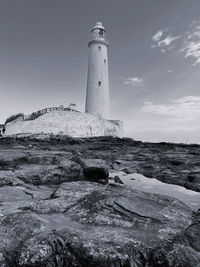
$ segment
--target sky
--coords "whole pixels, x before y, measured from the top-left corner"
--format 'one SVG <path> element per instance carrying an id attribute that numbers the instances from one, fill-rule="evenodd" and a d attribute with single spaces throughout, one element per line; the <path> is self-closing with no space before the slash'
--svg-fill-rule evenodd
<path id="1" fill-rule="evenodd" d="M 173 142 L 200 143 L 200 0 L 194 0 L 100 0 L 0 0 L 0 123 L 3 123 L 8 116 L 21 112 L 28 114 L 45 107 L 62 105 L 67 106 L 71 103 L 76 103 L 79 110 L 84 111 L 87 77 L 88 49 L 87 45 L 90 39 L 90 31 L 97 21 L 101 20 L 106 30 L 109 47 L 108 55 L 110 90 L 111 109 L 112 119 L 121 119 L 124 123 L 125 135 L 138 140 L 156 142 L 164 141 Z"/>

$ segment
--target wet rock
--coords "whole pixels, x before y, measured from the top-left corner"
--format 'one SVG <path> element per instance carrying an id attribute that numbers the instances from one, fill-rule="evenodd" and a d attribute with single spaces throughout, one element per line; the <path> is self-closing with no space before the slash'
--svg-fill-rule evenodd
<path id="1" fill-rule="evenodd" d="M 144 193 L 124 187 L 114 187 L 101 185 L 93 182 L 69 182 L 59 185 L 56 190 L 54 199 L 49 198 L 43 199 L 24 194 L 18 193 L 23 188 L 18 188 L 13 198 L 7 199 L 7 210 L 2 210 L 0 220 L 0 236 L 3 241 L 0 245 L 1 251 L 1 266 L 90 266 L 144 266 L 157 266 L 161 263 L 167 266 L 186 266 L 198 266 L 200 241 L 198 237 L 199 225 L 196 220 L 194 226 L 192 212 L 186 205 L 176 199 L 159 195 Z M 38 190 L 37 186 L 33 186 L 31 195 L 35 196 L 34 191 Z M 14 203 L 18 206 L 18 210 L 13 210 Z M 49 193 L 56 189 L 49 188 Z M 4 192 L 8 196 L 8 191 Z M 39 189 L 43 191 L 44 187 Z"/>

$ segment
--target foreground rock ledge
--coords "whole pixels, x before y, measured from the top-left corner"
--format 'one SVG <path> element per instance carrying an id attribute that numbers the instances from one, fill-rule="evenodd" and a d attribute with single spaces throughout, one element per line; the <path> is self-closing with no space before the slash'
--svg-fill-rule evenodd
<path id="1" fill-rule="evenodd" d="M 55 187 L 43 185 L 37 186 L 26 184 L 7 186 L 1 187 L 0 225 L 0 237 L 1 241 L 0 248 L 0 266 L 4 267 L 27 266 L 45 266 L 49 267 L 60 266 L 166 266 L 199 266 L 200 258 L 200 243 L 199 236 L 200 226 L 198 214 L 192 213 L 191 209 L 181 202 L 173 198 L 131 190 L 125 186 L 103 185 L 85 181 L 65 182 Z"/>
<path id="2" fill-rule="evenodd" d="M 0 138 L 0 267 L 30 266 L 43 267 L 81 266 L 85 267 L 96 266 L 104 267 L 135 266 L 176 266 L 187 267 L 200 266 L 200 211 L 192 212 L 190 208 L 176 199 L 155 194 L 145 193 L 123 186 L 104 185 L 83 181 L 83 175 L 81 167 L 73 159 L 73 151 L 79 151 L 81 157 L 88 166 L 102 166 L 113 172 L 138 173 L 155 178 L 166 183 L 175 184 L 200 192 L 200 145 L 169 144 L 165 143 L 156 144 L 137 142 L 131 139 L 104 137 L 84 139 L 76 139 L 65 136 L 34 135 L 32 136 L 19 136 Z"/>

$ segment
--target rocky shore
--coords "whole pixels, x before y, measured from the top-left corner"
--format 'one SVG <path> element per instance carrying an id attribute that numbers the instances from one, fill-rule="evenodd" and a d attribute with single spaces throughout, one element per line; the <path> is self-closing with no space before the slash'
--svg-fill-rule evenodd
<path id="1" fill-rule="evenodd" d="M 110 174 L 120 172 L 127 174 L 139 173 L 145 176 L 148 181 L 154 178 L 168 184 L 178 185 L 200 193 L 200 145 L 192 145 L 161 143 L 144 143 L 126 138 L 101 137 L 84 139 L 80 138 L 75 139 L 64 136 L 34 135 L 26 136 L 4 137 L 0 139 L 0 240 L 0 266 L 5 267 L 26 266 L 45 267 L 64 266 L 114 266 L 181 266 L 186 267 L 200 266 L 200 213 L 198 209 L 194 210 L 183 202 L 173 197 L 145 192 L 123 185 L 111 183 L 105 185 L 84 180 L 82 169 L 73 159 L 73 152 L 77 151 L 84 162 L 89 166 L 99 166 L 107 168 Z"/>

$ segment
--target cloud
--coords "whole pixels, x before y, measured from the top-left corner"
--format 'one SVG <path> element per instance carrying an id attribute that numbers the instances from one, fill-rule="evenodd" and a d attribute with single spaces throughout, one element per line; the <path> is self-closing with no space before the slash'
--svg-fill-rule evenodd
<path id="1" fill-rule="evenodd" d="M 171 117 L 172 120 L 191 120 L 200 119 L 200 96 L 188 96 L 173 100 L 167 104 L 155 104 L 152 102 L 145 102 L 142 108 L 141 107 L 141 111 L 155 114 L 160 115 Z"/>
<path id="2" fill-rule="evenodd" d="M 153 41 L 155 42 L 159 41 L 163 34 L 163 31 L 161 30 L 159 30 L 152 38 Z"/>
<path id="3" fill-rule="evenodd" d="M 123 82 L 125 85 L 140 86 L 144 86 L 144 79 L 143 79 L 139 77 L 128 77 L 130 78 L 125 78 Z"/>
<path id="4" fill-rule="evenodd" d="M 200 21 L 193 21 L 193 22 L 190 26 L 190 28 L 188 32 L 186 32 L 185 37 L 183 42 L 182 47 L 180 51 L 185 53 L 185 58 L 192 58 L 194 61 L 194 65 L 198 65 L 196 64 L 200 63 Z"/>
<path id="5" fill-rule="evenodd" d="M 172 42 L 180 38 L 178 37 L 180 36 L 174 36 L 174 37 L 170 35 L 169 34 L 166 38 L 158 42 L 158 46 L 161 47 L 169 46 Z"/>
<path id="6" fill-rule="evenodd" d="M 164 53 L 165 53 L 166 50 L 171 50 L 172 48 L 172 43 L 180 38 L 180 36 L 173 36 L 170 32 L 169 34 L 169 29 L 164 29 L 166 30 L 159 30 L 152 38 L 153 43 L 152 43 L 151 47 L 154 48 L 160 48 L 161 52 Z"/>
<path id="7" fill-rule="evenodd" d="M 152 38 L 152 42 L 151 47 L 155 49 L 160 49 L 161 52 L 164 53 L 167 51 L 172 50 L 174 47 L 174 42 L 179 39 L 180 41 L 178 49 L 179 52 L 184 53 L 184 57 L 193 59 L 194 62 L 193 65 L 196 65 L 200 63 L 200 20 L 194 20 L 189 26 L 187 31 L 181 35 L 179 35 L 173 36 L 169 29 L 160 30 L 156 32 L 156 33 Z"/>

